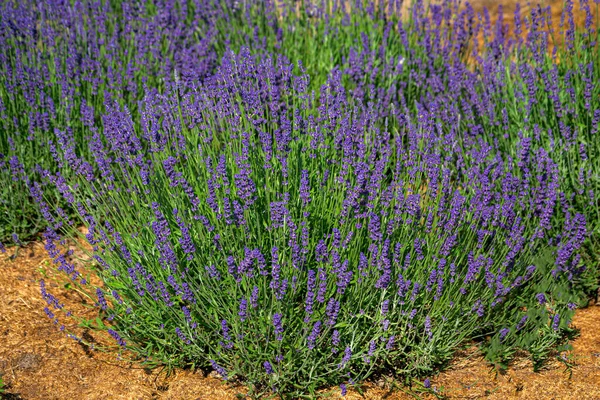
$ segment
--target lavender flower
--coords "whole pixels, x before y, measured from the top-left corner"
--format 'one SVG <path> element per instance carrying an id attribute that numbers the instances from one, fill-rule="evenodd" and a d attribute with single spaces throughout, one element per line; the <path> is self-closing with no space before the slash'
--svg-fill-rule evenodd
<path id="1" fill-rule="evenodd" d="M 351 358 L 352 354 L 351 348 L 349 346 L 345 348 L 344 355 L 342 358 L 341 362 L 338 366 L 339 369 L 341 369 L 345 367 L 347 365 Z"/>
<path id="2" fill-rule="evenodd" d="M 244 298 L 243 297 L 240 301 L 239 310 L 238 314 L 240 318 L 240 319 L 243 323 L 247 318 L 248 315 L 247 314 L 248 303 L 246 299 Z"/>
<path id="3" fill-rule="evenodd" d="M 95 290 L 98 298 L 98 303 L 102 310 L 106 310 L 108 305 L 107 304 L 103 291 L 99 288 Z"/>
<path id="4" fill-rule="evenodd" d="M 555 332 L 556 331 L 559 329 L 560 318 L 560 316 L 559 314 L 555 314 L 553 318 L 552 324 L 552 328 Z"/>
<path id="5" fill-rule="evenodd" d="M 320 240 L 317 245 L 315 249 L 316 257 L 317 262 L 327 262 L 329 256 L 325 242 L 322 240 Z"/>
<path id="6" fill-rule="evenodd" d="M 229 328 L 226 320 L 222 320 L 221 323 L 221 328 L 222 336 L 225 341 L 226 342 L 220 342 L 219 344 L 223 347 L 227 349 L 232 349 L 233 347 L 232 339 L 229 333 Z"/>
<path id="7" fill-rule="evenodd" d="M 333 326 L 336 322 L 340 308 L 340 302 L 333 298 L 330 298 L 327 304 L 326 309 L 326 314 L 328 318 L 327 323 L 327 325 Z"/>
<path id="8" fill-rule="evenodd" d="M 310 350 L 314 349 L 316 340 L 317 340 L 320 334 L 322 322 L 320 321 L 316 321 L 313 326 L 311 333 L 308 337 L 307 340 L 307 346 Z"/>
<path id="9" fill-rule="evenodd" d="M 185 254 L 188 254 L 187 260 L 190 261 L 193 259 L 193 254 L 196 252 L 196 248 L 191 238 L 189 229 L 177 214 L 178 214 L 178 210 L 174 208 L 173 213 L 176 217 L 177 223 L 180 228 L 182 237 L 178 240 Z"/>
<path id="10" fill-rule="evenodd" d="M 178 326 L 175 330 L 178 337 L 185 343 L 189 345 L 191 344 L 191 342 L 181 330 Z"/>
<path id="11" fill-rule="evenodd" d="M 340 341 L 340 334 L 338 330 L 334 330 L 332 336 L 332 343 L 334 347 L 332 348 L 332 352 L 335 353 L 337 352 L 337 346 L 339 345 Z"/>
<path id="12" fill-rule="evenodd" d="M 388 339 L 385 349 L 389 351 L 393 349 L 395 341 L 395 336 L 393 335 Z"/>
<path id="13" fill-rule="evenodd" d="M 324 269 L 323 268 L 319 268 L 319 276 L 318 274 L 319 280 L 319 286 L 317 294 L 317 300 L 320 304 L 325 302 L 325 296 L 327 289 L 327 275 Z"/>
<path id="14" fill-rule="evenodd" d="M 300 188 L 300 192 L 299 196 L 302 201 L 303 208 L 304 207 L 306 207 L 310 201 L 310 196 L 309 175 L 309 171 L 307 170 L 302 170 L 301 175 Z"/>
<path id="15" fill-rule="evenodd" d="M 388 301 L 387 299 L 383 301 L 381 307 L 381 314 L 384 316 L 388 313 L 389 309 L 389 299 Z"/>
<path id="16" fill-rule="evenodd" d="M 538 299 L 539 304 L 545 304 L 546 302 L 546 297 L 544 293 L 538 293 L 536 296 L 537 301 Z"/>
<path id="17" fill-rule="evenodd" d="M 155 244 L 159 251 L 161 256 L 160 256 L 159 260 L 163 268 L 175 271 L 178 264 L 177 258 L 170 242 L 169 237 L 171 233 L 168 223 L 161 211 L 158 203 L 152 203 L 152 208 L 155 214 L 156 221 L 152 223 L 152 229 L 156 237 Z"/>
<path id="18" fill-rule="evenodd" d="M 54 314 L 47 306 L 46 308 L 45 306 L 44 311 L 49 318 L 52 319 L 53 319 L 55 315 Z"/>
<path id="19" fill-rule="evenodd" d="M 263 366 L 265 370 L 265 372 L 269 375 L 273 374 L 274 371 L 271 365 L 268 361 L 265 361 L 263 364 Z"/>
<path id="20" fill-rule="evenodd" d="M 255 285 L 252 291 L 250 301 L 253 308 L 257 308 L 258 306 L 258 304 L 259 288 L 256 286 Z"/>
<path id="21" fill-rule="evenodd" d="M 115 331 L 111 329 L 108 329 L 108 333 L 112 336 L 119 345 L 120 346 L 124 348 L 126 347 L 126 343 L 120 335 Z"/>
<path id="22" fill-rule="evenodd" d="M 500 341 L 503 342 L 506 336 L 510 333 L 510 329 L 508 328 L 502 328 L 500 331 Z"/>
<path id="23" fill-rule="evenodd" d="M 477 300 L 473 306 L 471 311 L 474 311 L 480 318 L 484 316 L 485 312 L 484 306 L 482 301 L 481 300 Z"/>
<path id="24" fill-rule="evenodd" d="M 433 334 L 431 328 L 431 319 L 429 315 L 427 316 L 426 316 L 424 324 L 425 331 L 430 340 L 433 338 Z"/>
<path id="25" fill-rule="evenodd" d="M 347 388 L 345 384 L 340 384 L 341 396 L 346 396 L 347 392 Z"/>
<path id="26" fill-rule="evenodd" d="M 210 362 L 214 370 L 225 380 L 227 380 L 227 373 L 225 369 L 218 364 L 217 364 L 215 360 L 211 359 Z"/>
<path id="27" fill-rule="evenodd" d="M 283 334 L 284 330 L 282 324 L 282 315 L 276 312 L 273 316 L 273 324 L 275 332 L 276 338 L 279 342 L 283 340 Z"/>
<path id="28" fill-rule="evenodd" d="M 273 245 L 271 252 L 272 260 L 272 264 L 271 275 L 272 279 L 270 283 L 270 287 L 277 292 L 281 285 L 280 278 L 280 273 L 281 267 L 278 261 L 278 257 L 279 251 L 277 247 Z M 280 297 L 277 295 L 276 293 L 276 297 Z"/>

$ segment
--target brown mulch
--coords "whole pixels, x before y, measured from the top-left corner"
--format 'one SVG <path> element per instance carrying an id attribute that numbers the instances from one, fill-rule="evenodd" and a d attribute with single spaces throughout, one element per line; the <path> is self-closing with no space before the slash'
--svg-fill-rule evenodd
<path id="1" fill-rule="evenodd" d="M 63 290 L 53 277 L 51 261 L 47 256 L 42 243 L 33 243 L 20 250 L 13 260 L 14 247 L 0 255 L 0 373 L 6 386 L 5 399 L 177 399 L 185 400 L 216 399 L 237 399 L 236 394 L 243 393 L 244 387 L 231 387 L 219 379 L 204 375 L 201 371 L 177 370 L 169 376 L 160 368 L 149 370 L 140 365 L 123 360 L 111 339 L 102 333 L 79 328 L 68 318 L 61 317 L 59 324 L 55 324 L 43 311 L 46 304 L 40 293 L 39 280 L 44 277 L 50 290 L 61 298 L 74 313 L 92 318 L 94 311 L 83 304 L 85 300 L 73 291 Z M 577 311 L 572 325 L 580 329 L 580 335 L 573 343 L 574 349 L 569 355 L 574 365 L 571 377 L 559 361 L 550 361 L 540 373 L 534 373 L 531 363 L 524 357 L 516 360 L 505 374 L 496 374 L 474 349 L 460 354 L 447 370 L 432 379 L 432 384 L 441 396 L 451 399 L 600 399 L 600 307 L 592 306 Z M 418 393 L 405 388 L 389 390 L 390 385 L 379 382 L 366 385 L 365 398 L 396 400 L 418 398 Z M 69 330 L 85 338 L 88 343 L 111 346 L 112 351 L 97 351 L 68 337 L 58 329 L 63 322 Z M 347 399 L 361 399 L 360 394 L 349 391 Z"/>

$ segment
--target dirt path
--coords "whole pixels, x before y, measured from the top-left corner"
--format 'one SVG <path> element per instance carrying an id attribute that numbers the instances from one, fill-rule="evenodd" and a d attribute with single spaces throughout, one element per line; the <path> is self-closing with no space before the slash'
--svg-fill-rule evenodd
<path id="1" fill-rule="evenodd" d="M 7 387 L 6 399 L 157 399 L 206 400 L 237 399 L 236 394 L 243 391 L 243 387 L 231 388 L 219 379 L 204 376 L 202 372 L 178 370 L 168 378 L 159 370 L 150 371 L 132 363 L 118 360 L 117 350 L 109 352 L 96 351 L 69 338 L 59 328 L 61 322 L 91 343 L 112 345 L 113 341 L 100 333 L 82 330 L 64 317 L 58 325 L 47 317 L 43 309 L 46 304 L 40 293 L 39 281 L 42 277 L 42 270 L 51 271 L 51 264 L 41 243 L 34 243 L 20 250 L 16 258 L 11 260 L 14 248 L 0 255 L 0 372 Z M 572 356 L 576 363 L 571 380 L 558 361 L 550 362 L 543 372 L 535 373 L 526 358 L 516 361 L 506 374 L 495 376 L 474 349 L 457 358 L 449 370 L 432 379 L 432 385 L 448 398 L 457 399 L 600 399 L 600 307 L 592 306 L 578 311 L 572 323 L 582 331 L 580 337 L 574 341 Z M 59 295 L 74 313 L 94 315 L 87 310 L 77 295 L 60 289 L 56 283 L 49 283 L 52 292 Z M 409 399 L 415 396 L 397 390 L 392 392 L 375 384 L 369 384 L 364 397 L 371 399 Z M 361 399 L 357 393 L 349 393 L 348 399 Z M 49 282 L 53 279 L 51 272 L 45 279 Z"/>

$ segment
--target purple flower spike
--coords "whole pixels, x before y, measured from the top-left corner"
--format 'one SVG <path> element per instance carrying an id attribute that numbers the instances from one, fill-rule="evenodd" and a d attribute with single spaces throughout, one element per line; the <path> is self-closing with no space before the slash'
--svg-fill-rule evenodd
<path id="1" fill-rule="evenodd" d="M 98 304 L 101 308 L 102 310 L 106 310 L 107 308 L 107 303 L 103 292 L 99 287 L 96 291 L 96 292 L 98 299 Z"/>
<path id="2" fill-rule="evenodd" d="M 431 319 L 429 315 L 427 316 L 426 316 L 424 324 L 425 331 L 430 340 L 433 338 L 431 323 Z"/>
<path id="3" fill-rule="evenodd" d="M 265 372 L 269 375 L 273 374 L 274 371 L 271 364 L 267 361 L 266 360 L 263 364 L 263 366 L 265 370 Z"/>
<path id="4" fill-rule="evenodd" d="M 502 343 L 510 331 L 510 329 L 508 328 L 502 328 L 500 331 L 500 340 Z"/>
<path id="5" fill-rule="evenodd" d="M 316 321 L 310 334 L 307 339 L 307 347 L 311 350 L 315 348 L 315 343 L 320 333 L 322 322 L 320 321 Z"/>
<path id="6" fill-rule="evenodd" d="M 283 333 L 284 331 L 282 323 L 282 315 L 278 313 L 277 313 L 273 315 L 273 324 L 275 332 L 276 338 L 279 341 L 283 340 Z"/>
<path id="7" fill-rule="evenodd" d="M 115 340 L 121 347 L 126 347 L 126 343 L 119 334 L 115 331 L 111 329 L 108 329 L 108 332 Z"/>
<path id="8" fill-rule="evenodd" d="M 338 366 L 338 368 L 342 369 L 343 368 L 347 365 L 351 358 L 352 354 L 351 348 L 349 346 L 347 347 L 346 347 L 343 358 L 342 358 L 341 362 Z"/>
<path id="9" fill-rule="evenodd" d="M 346 396 L 347 392 L 347 388 L 345 384 L 340 384 L 341 396 Z"/>
<path id="10" fill-rule="evenodd" d="M 539 304 L 545 304 L 546 302 L 546 298 L 544 294 L 542 293 L 540 293 L 536 295 L 536 299 L 538 300 Z"/>
<path id="11" fill-rule="evenodd" d="M 225 369 L 218 364 L 217 365 L 216 361 L 211 359 L 210 362 L 214 370 L 225 380 L 227 380 L 227 373 Z"/>
<path id="12" fill-rule="evenodd" d="M 554 331 L 558 331 L 559 327 L 560 320 L 560 316 L 559 314 L 555 314 L 553 318 L 552 327 L 552 328 Z"/>
<path id="13" fill-rule="evenodd" d="M 241 321 L 244 322 L 246 320 L 247 316 L 248 303 L 246 299 L 244 298 L 240 300 L 239 310 L 238 314 L 240 318 Z"/>
<path id="14" fill-rule="evenodd" d="M 300 191 L 300 198 L 302 202 L 303 207 L 306 207 L 311 200 L 310 197 L 309 171 L 306 170 L 302 170 L 301 174 Z"/>
<path id="15" fill-rule="evenodd" d="M 252 291 L 250 301 L 253 308 L 257 308 L 258 306 L 259 288 L 256 286 L 255 285 Z"/>

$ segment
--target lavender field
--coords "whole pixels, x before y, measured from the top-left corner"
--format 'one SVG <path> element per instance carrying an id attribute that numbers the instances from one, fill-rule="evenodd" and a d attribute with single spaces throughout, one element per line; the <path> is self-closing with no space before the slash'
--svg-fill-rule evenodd
<path id="1" fill-rule="evenodd" d="M 417 387 L 422 393 L 437 394 L 430 382 L 466 344 L 476 344 L 487 362 L 502 372 L 517 354 L 527 354 L 536 372 L 552 358 L 572 367 L 564 355 L 578 331 L 571 324 L 576 308 L 586 306 L 598 289 L 600 242 L 600 62 L 597 1 L 564 2 L 558 22 L 551 7 L 529 5 L 506 14 L 450 0 L 434 3 L 347 1 L 154 1 L 1 2 L 0 17 L 0 251 L 16 255 L 30 243 L 40 240 L 52 261 L 37 285 L 51 324 L 77 344 L 153 367 L 202 369 L 243 388 L 248 398 L 314 398 L 327 393 L 345 394 L 385 375 Z M 70 328 L 73 321 L 82 328 L 107 333 L 113 345 L 100 347 Z M 60 295 L 74 292 L 93 314 L 75 312 Z"/>

